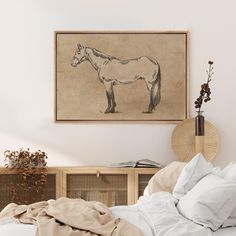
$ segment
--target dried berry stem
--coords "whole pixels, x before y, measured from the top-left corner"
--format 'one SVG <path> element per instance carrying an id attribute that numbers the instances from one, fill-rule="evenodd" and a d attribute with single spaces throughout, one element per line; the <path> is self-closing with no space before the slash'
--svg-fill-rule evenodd
<path id="1" fill-rule="evenodd" d="M 194 103 L 196 108 L 198 109 L 198 112 L 201 112 L 202 103 L 205 102 L 207 102 L 211 100 L 210 95 L 211 95 L 211 91 L 209 85 L 210 81 L 211 82 L 213 74 L 214 74 L 213 69 L 213 62 L 211 61 L 208 62 L 209 66 L 209 70 L 205 71 L 207 72 L 207 82 L 201 85 L 200 95 L 196 100 Z"/>

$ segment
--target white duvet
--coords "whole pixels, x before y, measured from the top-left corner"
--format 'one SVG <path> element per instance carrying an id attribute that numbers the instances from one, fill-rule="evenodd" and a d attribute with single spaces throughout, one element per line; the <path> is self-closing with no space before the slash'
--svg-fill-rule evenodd
<path id="1" fill-rule="evenodd" d="M 117 206 L 111 208 L 113 216 L 123 218 L 143 230 L 144 236 L 213 236 L 231 236 L 236 235 L 236 227 L 227 228 L 218 230 L 219 231 L 214 232 L 190 221 L 181 216 L 175 206 L 176 200 L 170 193 L 164 192 L 160 192 L 147 196 L 141 196 L 137 204 L 130 206 Z M 0 225 L 0 236 L 36 236 L 37 229 L 34 225 L 30 225 L 16 224 L 13 222 L 7 222 L 4 224 Z"/>
<path id="2" fill-rule="evenodd" d="M 164 192 L 159 192 L 148 196 L 141 196 L 137 204 L 132 206 L 127 206 L 115 207 L 111 208 L 114 216 L 123 218 L 139 227 L 143 230 L 145 236 L 190 236 L 212 236 L 212 231 L 194 223 L 188 220 L 181 216 L 175 206 L 176 200 L 170 193 Z"/>
<path id="3" fill-rule="evenodd" d="M 130 206 L 119 206 L 111 208 L 113 216 L 123 218 L 135 225 L 143 230 L 144 236 L 206 236 L 231 236 L 236 235 L 236 227 L 227 228 L 218 230 L 216 232 L 212 232 L 211 230 L 197 224 L 196 224 L 180 215 L 175 205 L 176 204 L 176 200 L 170 193 L 166 192 L 160 192 L 147 196 L 141 196 L 137 204 Z"/>

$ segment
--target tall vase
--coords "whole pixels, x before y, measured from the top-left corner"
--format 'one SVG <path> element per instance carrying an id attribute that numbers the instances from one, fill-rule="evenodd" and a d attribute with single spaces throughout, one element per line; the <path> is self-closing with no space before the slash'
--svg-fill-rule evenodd
<path id="1" fill-rule="evenodd" d="M 204 116 L 202 115 L 203 111 L 199 111 L 196 113 L 198 113 L 196 117 L 195 118 L 195 152 L 196 154 L 200 152 L 203 154 L 204 154 L 204 140 L 205 130 L 204 125 L 205 121 L 204 120 Z"/>

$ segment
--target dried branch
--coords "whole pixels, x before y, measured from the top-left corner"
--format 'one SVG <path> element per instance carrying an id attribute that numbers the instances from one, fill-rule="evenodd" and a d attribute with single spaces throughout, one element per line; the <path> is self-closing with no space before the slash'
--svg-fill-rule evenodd
<path id="1" fill-rule="evenodd" d="M 211 100 L 210 95 L 211 95 L 211 91 L 209 85 L 209 84 L 212 80 L 211 76 L 212 77 L 214 73 L 213 70 L 213 61 L 209 61 L 208 63 L 209 65 L 209 69 L 206 71 L 207 75 L 207 82 L 201 85 L 200 95 L 196 100 L 194 103 L 195 104 L 195 108 L 197 108 L 199 113 L 201 110 L 201 108 L 204 101 L 205 103 Z"/>

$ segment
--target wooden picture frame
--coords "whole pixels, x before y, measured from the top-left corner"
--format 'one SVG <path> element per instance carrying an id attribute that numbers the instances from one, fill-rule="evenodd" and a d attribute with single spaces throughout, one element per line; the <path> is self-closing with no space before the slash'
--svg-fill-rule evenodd
<path id="1" fill-rule="evenodd" d="M 188 43 L 189 39 L 187 31 L 156 31 L 150 32 L 142 31 L 138 32 L 100 31 L 55 31 L 55 121 L 108 121 L 177 123 L 189 117 L 188 104 Z"/>

